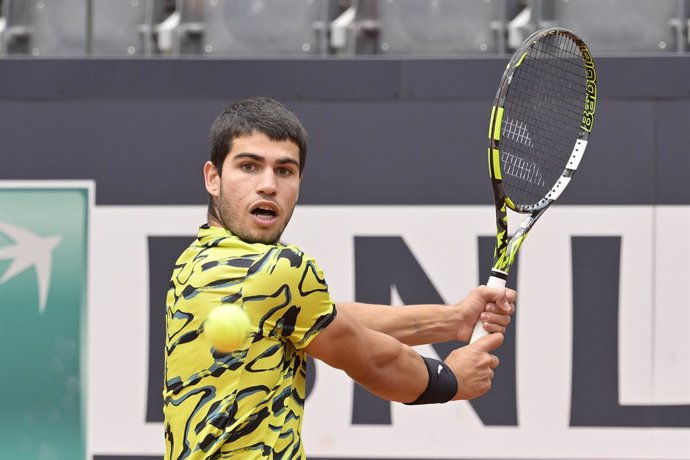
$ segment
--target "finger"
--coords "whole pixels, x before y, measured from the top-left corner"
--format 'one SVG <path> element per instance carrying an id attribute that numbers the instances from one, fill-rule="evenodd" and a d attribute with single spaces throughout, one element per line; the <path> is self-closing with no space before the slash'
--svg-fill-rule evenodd
<path id="1" fill-rule="evenodd" d="M 484 311 L 506 315 L 510 315 L 514 314 L 515 310 L 515 303 L 507 302 L 499 307 L 494 303 L 487 304 Z"/>
<path id="2" fill-rule="evenodd" d="M 491 355 L 490 358 L 490 363 L 489 365 L 491 369 L 496 369 L 500 363 L 500 359 L 495 355 Z"/>
<path id="3" fill-rule="evenodd" d="M 507 329 L 508 328 L 492 323 L 484 322 L 486 323 L 482 323 L 483 328 L 489 333 L 498 333 L 505 334 Z"/>
<path id="4" fill-rule="evenodd" d="M 488 288 L 489 290 L 485 299 L 487 300 L 487 304 L 491 303 L 498 306 L 497 308 L 505 312 L 511 312 L 513 309 L 510 303 L 514 302 L 516 296 L 516 292 L 512 290 L 504 288 Z"/>
<path id="5" fill-rule="evenodd" d="M 510 314 L 514 311 L 514 305 L 509 301 L 507 297 L 503 297 L 502 299 L 498 299 L 496 303 L 503 313 L 504 312 Z"/>
<path id="6" fill-rule="evenodd" d="M 511 321 L 511 317 L 506 314 L 500 314 L 483 312 L 480 316 L 480 320 L 485 323 L 491 323 L 496 324 L 500 326 L 507 326 Z"/>
<path id="7" fill-rule="evenodd" d="M 473 343 L 485 351 L 492 351 L 500 347 L 503 342 L 504 338 L 503 333 L 497 332 L 486 335 Z"/>

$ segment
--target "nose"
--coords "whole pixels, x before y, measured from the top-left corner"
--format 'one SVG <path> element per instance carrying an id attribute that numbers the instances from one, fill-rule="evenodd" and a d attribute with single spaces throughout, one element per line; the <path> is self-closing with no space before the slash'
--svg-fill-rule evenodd
<path id="1" fill-rule="evenodd" d="M 269 195 L 274 195 L 277 190 L 275 173 L 271 168 L 267 168 L 259 177 L 259 181 L 257 185 L 257 192 L 262 194 Z"/>

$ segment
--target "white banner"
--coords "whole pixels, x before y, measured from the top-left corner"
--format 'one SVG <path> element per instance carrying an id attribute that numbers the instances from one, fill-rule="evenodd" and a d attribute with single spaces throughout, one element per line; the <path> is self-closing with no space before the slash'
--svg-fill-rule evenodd
<path id="1" fill-rule="evenodd" d="M 685 288 L 690 280 L 690 244 L 685 234 L 690 226 L 690 206 L 554 206 L 537 224 L 521 249 L 519 271 L 519 318 L 516 331 L 517 398 L 518 426 L 486 428 L 468 402 L 420 407 L 392 404 L 392 425 L 352 425 L 353 383 L 341 372 L 317 362 L 315 387 L 307 401 L 304 426 L 305 445 L 309 457 L 452 458 L 527 458 L 690 459 L 690 428 L 636 427 L 570 427 L 573 338 L 571 238 L 577 236 L 613 236 L 621 238 L 618 372 L 620 405 L 690 405 L 690 304 Z M 148 369 L 149 298 L 147 237 L 194 235 L 199 224 L 206 220 L 204 206 L 99 206 L 94 209 L 92 224 L 88 328 L 88 452 L 92 454 L 161 456 L 164 448 L 162 423 L 145 423 Z M 283 238 L 315 257 L 325 272 L 334 300 L 354 300 L 354 236 L 401 236 L 443 299 L 450 303 L 461 299 L 477 282 L 477 237 L 494 235 L 494 209 L 487 206 L 299 206 Z M 433 356 L 433 347 L 421 346 L 418 351 Z M 171 267 L 153 267 L 157 270 L 171 271 Z"/>

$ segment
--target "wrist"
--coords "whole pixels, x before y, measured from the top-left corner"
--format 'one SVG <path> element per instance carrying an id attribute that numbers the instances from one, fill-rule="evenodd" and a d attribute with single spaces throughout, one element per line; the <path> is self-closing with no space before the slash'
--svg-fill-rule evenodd
<path id="1" fill-rule="evenodd" d="M 465 310 L 462 307 L 462 303 L 451 305 L 449 309 L 449 316 L 447 323 L 450 329 L 448 332 L 449 336 L 449 340 L 458 340 L 466 342 L 469 340 L 472 329 L 474 325 L 471 320 L 469 320 Z"/>
<path id="2" fill-rule="evenodd" d="M 414 401 L 406 404 L 409 405 L 435 404 L 448 402 L 454 398 L 458 391 L 458 384 L 457 379 L 451 368 L 445 363 L 434 358 L 422 357 L 426 367 L 429 377 L 427 386 L 423 393 Z"/>
<path id="3" fill-rule="evenodd" d="M 463 330 L 462 326 L 464 325 L 465 317 L 459 305 L 453 305 L 439 304 L 434 311 L 434 321 L 432 329 L 433 333 L 433 340 L 427 343 L 438 343 L 456 340 L 463 340 L 459 336 L 459 332 Z"/>

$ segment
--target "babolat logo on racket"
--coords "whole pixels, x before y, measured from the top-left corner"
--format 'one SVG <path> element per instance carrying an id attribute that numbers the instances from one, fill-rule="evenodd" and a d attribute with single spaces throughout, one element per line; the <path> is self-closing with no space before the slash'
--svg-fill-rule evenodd
<path id="1" fill-rule="evenodd" d="M 534 144 L 527 127 L 526 123 L 506 117 L 503 121 L 502 132 L 502 136 L 522 144 L 529 147 L 533 147 Z"/>
<path id="2" fill-rule="evenodd" d="M 593 59 L 589 50 L 584 43 L 580 43 L 578 46 L 582 54 L 586 76 L 586 94 L 585 105 L 581 129 L 587 132 L 591 132 L 593 125 L 594 114 L 596 109 L 596 99 L 597 87 L 596 76 Z"/>
<path id="3" fill-rule="evenodd" d="M 543 187 L 547 186 L 538 165 L 513 154 L 506 152 L 501 153 L 502 170 L 504 173 L 528 182 Z"/>

